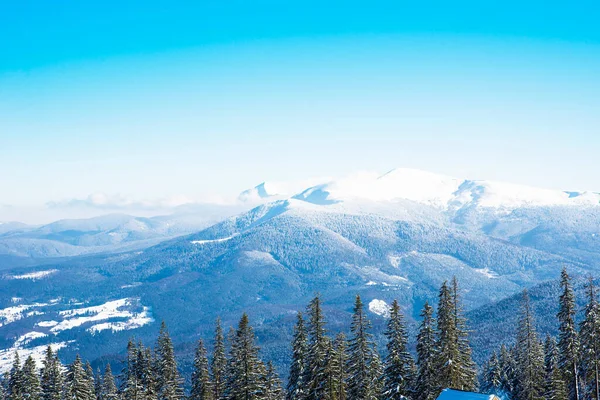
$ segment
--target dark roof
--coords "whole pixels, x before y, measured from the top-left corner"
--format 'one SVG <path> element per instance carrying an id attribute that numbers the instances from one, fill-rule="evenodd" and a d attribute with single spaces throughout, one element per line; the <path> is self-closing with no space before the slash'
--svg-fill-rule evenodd
<path id="1" fill-rule="evenodd" d="M 495 400 L 499 398 L 493 395 L 487 394 L 482 394 L 462 391 L 449 389 L 444 389 L 437 399 L 438 400 Z"/>

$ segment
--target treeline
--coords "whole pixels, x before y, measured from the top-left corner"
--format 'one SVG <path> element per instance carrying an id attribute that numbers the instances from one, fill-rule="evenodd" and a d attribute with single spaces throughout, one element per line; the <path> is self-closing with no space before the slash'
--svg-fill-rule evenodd
<path id="1" fill-rule="evenodd" d="M 503 394 L 504 398 L 518 400 L 559 400 L 600 399 L 600 308 L 597 297 L 597 290 L 591 277 L 587 286 L 587 303 L 583 312 L 583 318 L 580 323 L 576 323 L 577 309 L 571 279 L 565 269 L 561 272 L 559 307 L 557 318 L 559 331 L 558 340 L 548 335 L 543 341 L 538 335 L 535 326 L 535 318 L 527 291 L 522 295 L 520 315 L 516 329 L 514 346 L 502 345 L 500 349 L 493 353 L 483 367 L 482 387 L 486 392 Z"/>
<path id="2" fill-rule="evenodd" d="M 49 346 L 39 372 L 31 356 L 22 365 L 16 353 L 12 370 L 2 379 L 2 399 L 21 400 L 225 400 L 434 400 L 444 388 L 495 393 L 516 400 L 547 400 L 599 399 L 600 313 L 594 285 L 590 280 L 585 318 L 578 328 L 575 322 L 575 299 L 569 275 L 563 270 L 561 280 L 562 292 L 558 317 L 560 332 L 558 343 L 549 336 L 542 344 L 536 332 L 534 315 L 526 291 L 523 296 L 521 315 L 515 335 L 515 344 L 509 347 L 503 345 L 485 364 L 478 380 L 478 367 L 473 361 L 457 279 L 443 283 L 439 292 L 437 312 L 426 302 L 423 307 L 416 342 L 416 358 L 409 352 L 407 327 L 398 303 L 394 301 L 390 308 L 385 334 L 386 348 L 382 359 L 371 333 L 371 325 L 360 296 L 356 297 L 348 338 L 342 333 L 329 337 L 319 294 L 312 300 L 304 313 L 298 313 L 291 348 L 292 359 L 289 368 L 289 377 L 285 390 L 271 362 L 265 363 L 260 357 L 253 330 L 246 314 L 226 336 L 218 319 L 210 356 L 202 339 L 197 343 L 189 393 L 185 393 L 168 330 L 163 323 L 154 349 L 129 341 L 124 367 L 115 379 L 109 364 L 103 373 L 94 373 L 89 363 L 83 364 L 79 356 L 65 369 Z"/>

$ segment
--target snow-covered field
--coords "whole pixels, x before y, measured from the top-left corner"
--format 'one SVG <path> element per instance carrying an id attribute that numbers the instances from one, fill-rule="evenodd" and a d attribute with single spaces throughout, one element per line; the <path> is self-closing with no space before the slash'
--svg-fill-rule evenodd
<path id="1" fill-rule="evenodd" d="M 27 279 L 31 280 L 35 280 L 42 279 L 59 271 L 55 269 L 51 269 L 53 270 L 38 271 L 20 275 L 9 276 L 9 279 L 25 280 Z"/>

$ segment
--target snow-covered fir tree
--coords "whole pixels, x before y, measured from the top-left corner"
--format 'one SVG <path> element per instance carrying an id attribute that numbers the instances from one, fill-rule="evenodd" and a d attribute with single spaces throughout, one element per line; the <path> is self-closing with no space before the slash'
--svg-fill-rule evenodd
<path id="1" fill-rule="evenodd" d="M 90 390 L 89 380 L 83 364 L 78 354 L 73 362 L 68 367 L 65 380 L 64 396 L 65 400 L 93 400 L 96 398 Z"/>
<path id="2" fill-rule="evenodd" d="M 327 362 L 325 370 L 325 374 L 327 377 L 327 381 L 324 400 L 335 400 L 346 397 L 346 380 L 347 378 L 345 373 L 346 365 L 346 340 L 344 335 L 341 332 L 336 338 L 335 342 L 328 341 L 327 346 Z"/>
<path id="3" fill-rule="evenodd" d="M 393 400 L 403 399 L 412 397 L 414 387 L 416 371 L 414 361 L 412 356 L 407 349 L 408 337 L 404 320 L 398 302 L 394 300 L 390 309 L 390 316 L 385 333 L 387 341 L 387 354 L 384 365 L 384 395 L 386 399 Z"/>
<path id="4" fill-rule="evenodd" d="M 559 323 L 559 340 L 558 344 L 559 350 L 559 367 L 561 370 L 569 391 L 569 399 L 574 400 L 579 400 L 579 341 L 576 327 L 575 318 L 576 311 L 575 298 L 571 283 L 571 279 L 566 270 L 562 269 L 560 286 L 561 284 L 562 293 L 560 297 L 558 317 Z"/>
<path id="5" fill-rule="evenodd" d="M 481 390 L 485 393 L 494 394 L 499 393 L 501 389 L 502 379 L 502 372 L 499 358 L 496 352 L 493 352 L 489 359 L 486 362 L 483 367 L 483 372 Z"/>
<path id="6" fill-rule="evenodd" d="M 351 334 L 348 344 L 348 359 L 347 363 L 348 381 L 348 396 L 351 399 L 376 400 L 382 395 L 378 392 L 379 386 L 376 381 L 381 378 L 377 367 L 380 363 L 379 356 L 370 331 L 371 325 L 366 315 L 360 296 L 357 295 L 355 300 L 354 311 L 350 328 Z"/>
<path id="7" fill-rule="evenodd" d="M 228 400 L 256 400 L 261 398 L 261 394 L 264 393 L 264 382 L 263 377 L 265 373 L 265 369 L 263 364 L 258 357 L 258 348 L 255 344 L 254 332 L 251 326 L 247 315 L 243 314 L 234 336 L 231 340 L 230 356 L 228 361 L 227 376 L 227 381 L 224 398 Z"/>
<path id="8" fill-rule="evenodd" d="M 10 371 L 8 379 L 7 392 L 9 399 L 14 400 L 23 400 L 25 395 L 24 390 L 24 383 L 22 370 L 19 356 L 18 351 L 15 351 L 12 367 Z"/>
<path id="9" fill-rule="evenodd" d="M 545 358 L 545 375 L 544 398 L 547 400 L 568 400 L 567 387 L 565 381 L 564 381 L 560 370 L 558 366 L 559 354 L 555 339 L 549 335 L 547 335 L 544 346 Z"/>
<path id="10" fill-rule="evenodd" d="M 477 387 L 477 378 L 476 367 L 471 356 L 471 350 L 468 340 L 468 333 L 466 327 L 466 321 L 462 314 L 462 308 L 457 281 L 455 277 L 450 286 L 445 281 L 440 290 L 438 312 L 437 338 L 438 347 L 436 367 L 438 372 L 438 383 L 441 388 L 448 388 L 471 391 Z"/>
<path id="11" fill-rule="evenodd" d="M 107 364 L 105 368 L 104 374 L 102 376 L 101 380 L 99 396 L 99 400 L 117 400 L 119 397 L 118 389 L 117 388 L 110 364 Z"/>
<path id="12" fill-rule="evenodd" d="M 303 316 L 300 311 L 297 315 L 297 320 L 294 331 L 292 342 L 292 356 L 290 366 L 286 398 L 288 400 L 304 400 L 305 394 L 305 385 L 306 375 L 308 346 L 307 335 Z"/>
<path id="13" fill-rule="evenodd" d="M 34 360 L 31 355 L 25 361 L 21 371 L 23 384 L 23 398 L 27 400 L 41 400 L 41 386 L 36 364 L 35 360 Z"/>
<path id="14" fill-rule="evenodd" d="M 538 338 L 535 326 L 535 320 L 527 291 L 524 290 L 521 305 L 521 314 L 519 318 L 516 343 L 517 379 L 516 398 L 520 400 L 544 400 L 544 357 L 543 348 Z"/>
<path id="15" fill-rule="evenodd" d="M 122 385 L 121 390 L 122 396 L 124 400 L 143 400 L 144 396 L 144 389 L 142 381 L 139 377 L 138 358 L 138 349 L 134 342 L 130 339 L 127 346 L 127 355 L 125 364 L 121 374 L 121 379 Z"/>
<path id="16" fill-rule="evenodd" d="M 597 297 L 597 291 L 593 280 L 590 276 L 587 287 L 587 303 L 585 309 L 585 316 L 580 325 L 581 372 L 583 380 L 586 384 L 585 391 L 582 396 L 586 399 L 592 399 L 596 400 L 600 399 L 600 306 Z"/>
<path id="17" fill-rule="evenodd" d="M 422 319 L 417 337 L 417 375 L 414 396 L 415 400 L 434 400 L 437 396 L 439 392 L 439 385 L 437 379 L 437 372 L 435 363 L 437 359 L 436 353 L 437 347 L 435 329 L 435 321 L 433 315 L 433 309 L 426 301 L 420 315 Z"/>
<path id="18" fill-rule="evenodd" d="M 499 367 L 501 375 L 499 391 L 496 394 L 501 395 L 507 400 L 514 399 L 515 397 L 518 376 L 517 375 L 517 366 L 516 347 L 509 348 L 504 344 L 502 344 L 500 349 L 498 358 L 499 362 Z"/>
<path id="19" fill-rule="evenodd" d="M 175 359 L 173 345 L 165 323 L 162 322 L 155 352 L 157 357 L 155 361 L 157 376 L 157 392 L 159 400 L 180 400 L 183 396 L 182 378 L 181 380 L 177 367 L 177 364 Z"/>
<path id="20" fill-rule="evenodd" d="M 307 365 L 305 386 L 306 400 L 320 400 L 324 399 L 327 382 L 327 376 L 325 372 L 327 361 L 327 347 L 329 339 L 326 334 L 325 324 L 326 324 L 322 309 L 320 295 L 317 294 L 310 303 L 307 309 L 308 323 L 307 329 L 308 343 L 308 348 Z"/>
<path id="21" fill-rule="evenodd" d="M 62 368 L 60 362 L 50 346 L 48 346 L 45 353 L 45 356 L 42 362 L 42 366 L 40 374 L 41 376 L 41 396 L 42 400 L 61 400 L 62 396 L 63 377 Z"/>
<path id="22" fill-rule="evenodd" d="M 261 397 L 262 400 L 283 400 L 285 397 L 284 392 L 281 381 L 271 361 L 267 363 L 264 379 L 264 388 Z"/>
<path id="23" fill-rule="evenodd" d="M 199 340 L 196 349 L 193 370 L 191 377 L 191 390 L 189 398 L 191 400 L 213 400 L 213 388 L 210 379 L 208 358 L 206 349 L 202 340 Z"/>
<path id="24" fill-rule="evenodd" d="M 226 357 L 225 342 L 220 318 L 217 318 L 216 323 L 213 351 L 211 363 L 211 376 L 213 392 L 213 398 L 216 400 L 220 400 L 224 392 L 224 387 L 226 379 L 225 374 L 226 376 L 227 361 Z"/>
<path id="25" fill-rule="evenodd" d="M 95 389 L 96 386 L 95 381 L 95 376 L 93 370 L 89 361 L 86 361 L 84 369 L 85 370 L 88 387 L 88 389 L 91 393 L 91 397 L 94 399 L 97 397 Z"/>

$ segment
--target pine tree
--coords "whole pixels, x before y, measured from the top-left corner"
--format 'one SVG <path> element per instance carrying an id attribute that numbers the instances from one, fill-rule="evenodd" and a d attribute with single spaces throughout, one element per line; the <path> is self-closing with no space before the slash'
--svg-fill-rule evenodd
<path id="1" fill-rule="evenodd" d="M 226 376 L 227 363 L 224 337 L 220 319 L 216 319 L 216 328 L 214 342 L 213 355 L 211 363 L 211 373 L 213 392 L 213 398 L 216 400 L 220 400 L 224 392 L 224 385 L 226 381 Z"/>
<path id="2" fill-rule="evenodd" d="M 144 396 L 144 388 L 138 372 L 138 348 L 132 340 L 129 340 L 127 347 L 127 356 L 124 368 L 121 373 L 122 389 L 121 388 L 122 394 L 124 400 L 143 400 Z"/>
<path id="3" fill-rule="evenodd" d="M 19 355 L 17 351 L 15 351 L 12 368 L 11 368 L 8 381 L 8 395 L 11 400 L 22 400 L 25 398 L 24 387 L 24 382 Z"/>
<path id="4" fill-rule="evenodd" d="M 346 337 L 341 333 L 339 333 L 334 342 L 328 340 L 327 345 L 327 361 L 325 369 L 325 375 L 327 378 L 327 383 L 323 400 L 336 400 L 346 397 L 346 383 L 347 377 L 345 371 L 347 361 L 345 353 L 346 351 Z"/>
<path id="5" fill-rule="evenodd" d="M 587 288 L 588 302 L 585 309 L 585 317 L 580 326 L 580 335 L 582 374 L 587 385 L 584 395 L 585 398 L 600 400 L 600 306 L 597 299 L 596 288 L 591 276 Z"/>
<path id="6" fill-rule="evenodd" d="M 85 370 L 88 387 L 88 389 L 91 394 L 91 399 L 96 399 L 96 393 L 95 388 L 96 386 L 95 382 L 95 378 L 93 370 L 89 361 L 86 361 L 86 363 L 84 369 Z"/>
<path id="7" fill-rule="evenodd" d="M 481 388 L 484 393 L 495 394 L 499 394 L 501 389 L 502 381 L 502 372 L 501 368 L 500 361 L 496 352 L 493 352 L 489 359 L 484 366 L 483 370 L 483 383 Z"/>
<path id="8" fill-rule="evenodd" d="M 317 294 L 310 303 L 307 309 L 307 314 L 309 318 L 307 330 L 308 338 L 308 351 L 305 387 L 306 389 L 306 400 L 320 400 L 324 399 L 327 382 L 327 378 L 325 371 L 327 360 L 327 344 L 329 340 L 326 335 L 325 322 L 322 309 L 320 296 Z"/>
<path id="9" fill-rule="evenodd" d="M 468 333 L 466 327 L 466 321 L 463 314 L 457 281 L 455 277 L 450 288 L 445 281 L 440 289 L 438 313 L 438 342 L 437 365 L 440 388 L 448 388 L 471 391 L 477 388 L 476 367 L 471 356 L 472 352 L 468 340 Z"/>
<path id="10" fill-rule="evenodd" d="M 408 337 L 403 317 L 398 303 L 395 299 L 390 310 L 390 317 L 385 334 L 387 341 L 387 355 L 385 359 L 384 370 L 384 394 L 386 399 L 393 400 L 404 399 L 412 396 L 412 392 L 414 388 L 414 382 L 416 373 L 414 361 L 407 348 Z"/>
<path id="11" fill-rule="evenodd" d="M 60 362 L 49 345 L 46 350 L 45 357 L 42 362 L 41 377 L 41 396 L 42 400 L 61 400 L 62 396 L 63 376 Z"/>
<path id="12" fill-rule="evenodd" d="M 517 361 L 516 352 L 516 347 L 507 348 L 503 343 L 500 348 L 499 359 L 499 364 L 501 375 L 499 395 L 503 395 L 507 400 L 516 398 L 517 385 L 518 381 Z"/>
<path id="13" fill-rule="evenodd" d="M 272 362 L 269 361 L 267 365 L 264 380 L 264 392 L 261 397 L 262 400 L 282 400 L 285 398 L 284 393 L 280 379 L 273 366 Z"/>
<path id="14" fill-rule="evenodd" d="M 579 400 L 579 341 L 575 321 L 575 316 L 576 310 L 574 294 L 571 284 L 571 279 L 567 273 L 566 268 L 561 271 L 561 287 L 563 291 L 560 297 L 558 317 L 559 323 L 559 367 L 568 386 L 570 400 Z"/>
<path id="15" fill-rule="evenodd" d="M 29 400 L 41 400 L 41 387 L 36 364 L 34 360 L 31 355 L 26 359 L 22 369 L 23 389 L 23 398 Z"/>
<path id="16" fill-rule="evenodd" d="M 375 344 L 372 339 L 372 334 L 369 332 L 371 325 L 366 316 L 361 298 L 357 294 L 355 302 L 354 312 L 350 329 L 351 331 L 351 336 L 349 340 L 347 369 L 348 373 L 348 397 L 352 399 L 373 400 L 377 400 L 382 394 L 377 391 L 379 386 L 376 381 L 380 376 L 380 368 L 376 368 L 380 363 Z"/>
<path id="17" fill-rule="evenodd" d="M 77 355 L 73 363 L 68 366 L 65 382 L 65 389 L 64 391 L 66 400 L 91 400 L 95 398 L 90 390 L 88 377 L 79 355 Z"/>
<path id="18" fill-rule="evenodd" d="M 308 346 L 306 329 L 304 325 L 304 320 L 301 312 L 297 313 L 297 321 L 294 330 L 294 334 L 292 342 L 292 360 L 291 360 L 286 399 L 289 400 L 304 400 L 305 394 L 305 389 L 306 369 Z"/>
<path id="19" fill-rule="evenodd" d="M 194 361 L 194 369 L 191 378 L 191 393 L 189 399 L 192 400 L 213 400 L 213 390 L 210 379 L 208 362 L 206 349 L 202 340 L 199 340 L 196 350 Z"/>
<path id="20" fill-rule="evenodd" d="M 435 331 L 434 327 L 435 323 L 433 316 L 433 309 L 426 301 L 420 315 L 422 318 L 417 339 L 417 375 L 414 398 L 417 400 L 434 400 L 437 396 L 439 392 L 439 385 L 437 377 L 437 372 L 435 364 L 437 357 L 436 351 L 437 347 Z"/>
<path id="21" fill-rule="evenodd" d="M 544 348 L 545 356 L 545 383 L 544 398 L 547 400 L 567 400 L 568 397 L 566 385 L 562 377 L 560 369 L 558 367 L 558 355 L 559 357 L 556 341 L 549 335 L 547 335 Z"/>
<path id="22" fill-rule="evenodd" d="M 110 364 L 107 364 L 103 375 L 101 380 L 100 391 L 100 400 L 118 400 L 119 396 Z"/>
<path id="23" fill-rule="evenodd" d="M 175 359 L 173 345 L 166 326 L 163 320 L 161 326 L 159 336 L 157 342 L 156 350 L 157 392 L 159 400 L 180 400 L 183 396 L 182 382 L 177 368 L 177 364 Z"/>
<path id="24" fill-rule="evenodd" d="M 521 309 L 522 308 L 518 326 L 516 346 L 518 384 L 516 390 L 517 398 L 521 400 L 543 400 L 544 378 L 544 358 L 542 346 L 538 338 L 535 326 L 534 317 L 527 291 L 525 290 L 523 294 Z"/>
<path id="25" fill-rule="evenodd" d="M 265 372 L 264 366 L 258 357 L 258 348 L 255 344 L 254 332 L 249 323 L 248 317 L 244 312 L 234 336 L 231 340 L 230 356 L 228 362 L 228 367 L 226 391 L 224 397 L 228 400 L 253 400 L 260 399 L 261 394 L 264 393 L 264 381 L 263 379 Z"/>

